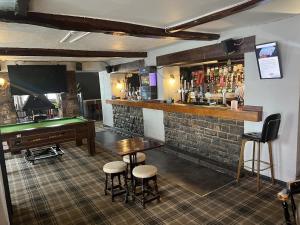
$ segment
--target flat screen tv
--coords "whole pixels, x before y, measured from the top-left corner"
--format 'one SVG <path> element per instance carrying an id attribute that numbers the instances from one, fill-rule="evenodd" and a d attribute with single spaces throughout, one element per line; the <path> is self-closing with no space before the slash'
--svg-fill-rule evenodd
<path id="1" fill-rule="evenodd" d="M 11 95 L 36 95 L 50 93 L 56 93 L 67 92 L 67 87 L 66 74 L 67 74 L 65 65 L 9 65 L 8 68 L 11 90 Z"/>
<path id="2" fill-rule="evenodd" d="M 262 79 L 280 79 L 282 78 L 282 74 L 280 58 L 278 44 L 277 42 L 271 42 L 267 43 L 256 45 L 256 53 L 257 61 L 259 69 L 260 77 Z"/>
<path id="3" fill-rule="evenodd" d="M 76 73 L 76 76 L 77 88 L 79 84 L 79 88 L 82 95 L 82 99 L 85 100 L 101 99 L 100 92 L 99 73 L 91 72 L 78 72 L 80 73 Z"/>

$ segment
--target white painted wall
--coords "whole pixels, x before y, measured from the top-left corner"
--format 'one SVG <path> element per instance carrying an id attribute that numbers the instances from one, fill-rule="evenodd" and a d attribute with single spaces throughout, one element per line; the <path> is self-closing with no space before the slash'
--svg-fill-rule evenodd
<path id="1" fill-rule="evenodd" d="M 296 178 L 297 146 L 298 138 L 299 104 L 299 78 L 295 77 L 294 68 L 290 67 L 286 57 L 291 53 L 288 48 L 280 48 L 282 57 L 284 78 L 281 80 L 260 80 L 259 77 L 255 53 L 249 53 L 245 55 L 245 78 L 246 94 L 245 103 L 249 105 L 262 105 L 264 108 L 263 119 L 273 113 L 281 113 L 282 117 L 282 121 L 279 133 L 279 139 L 273 142 L 273 150 L 275 173 L 275 178 L 287 181 L 293 180 Z M 245 132 L 256 131 L 260 131 L 263 123 L 245 122 Z M 267 145 L 264 145 L 262 151 L 262 160 L 268 161 Z M 245 158 L 250 160 L 252 144 L 248 144 Z M 263 174 L 270 176 L 269 170 L 265 170 Z M 293 66 L 297 66 L 296 62 Z"/>
<path id="2" fill-rule="evenodd" d="M 178 92 L 178 91 L 180 88 L 180 67 L 176 66 L 172 66 L 174 67 L 165 67 L 161 70 L 163 70 L 163 94 L 164 100 L 168 99 L 169 98 L 174 98 L 175 100 L 176 101 L 180 99 L 180 95 Z M 174 83 L 172 82 L 170 77 L 171 73 L 174 77 Z"/>
<path id="3" fill-rule="evenodd" d="M 111 87 L 111 83 L 110 74 L 109 74 L 105 71 L 101 71 L 100 73 L 99 71 L 99 76 L 101 95 L 102 110 L 103 116 L 103 124 L 109 126 L 113 127 L 113 116 L 112 105 L 106 103 L 106 100 L 111 99 L 112 95 Z"/>
<path id="4" fill-rule="evenodd" d="M 158 68 L 157 71 L 157 92 L 158 96 L 157 94 L 157 99 L 162 100 L 164 99 L 164 92 L 163 81 L 164 77 L 163 68 Z"/>
<path id="5" fill-rule="evenodd" d="M 0 224 L 3 225 L 7 225 L 11 224 L 9 222 L 7 209 L 6 202 L 5 194 L 4 189 L 2 173 L 1 168 L 0 169 Z"/>
<path id="6" fill-rule="evenodd" d="M 180 99 L 180 96 L 178 92 L 178 89 L 180 89 L 180 67 L 176 66 L 172 66 L 174 67 L 161 67 L 157 69 L 157 74 L 158 80 L 157 78 L 158 88 L 158 99 L 163 100 L 165 100 L 171 97 L 175 99 L 175 101 Z M 170 82 L 170 75 L 173 74 L 174 76 L 175 82 L 173 83 Z"/>
<path id="7" fill-rule="evenodd" d="M 300 20 L 300 16 L 284 20 L 247 29 L 240 29 L 233 32 L 238 33 L 242 33 L 247 36 L 249 34 L 255 34 L 257 44 L 272 41 L 279 41 L 283 73 L 283 79 L 275 80 L 260 80 L 255 54 L 251 53 L 245 54 L 245 92 L 246 94 L 245 103 L 251 105 L 262 105 L 264 108 L 264 118 L 273 113 L 281 113 L 282 117 L 282 121 L 279 133 L 279 139 L 273 143 L 273 151 L 275 167 L 275 178 L 285 181 L 295 180 L 297 173 L 298 139 L 299 109 L 299 96 L 300 80 L 299 71 L 300 49 L 300 31 L 297 29 L 291 29 L 291 27 L 297 27 Z M 261 130 L 262 123 L 245 122 L 245 132 L 250 131 Z M 268 158 L 266 145 L 263 149 L 263 160 Z M 245 156 L 246 159 L 251 158 L 250 149 Z M 264 174 L 270 176 L 268 169 Z M 247 149 L 252 148 L 248 144 Z"/>
<path id="8" fill-rule="evenodd" d="M 97 72 L 105 70 L 105 67 L 108 65 L 103 62 L 82 62 L 82 71 L 93 72 Z"/>
<path id="9" fill-rule="evenodd" d="M 144 136 L 162 141 L 164 142 L 165 140 L 164 125 L 163 123 L 164 113 L 162 110 L 158 110 L 148 109 L 143 108 L 144 129 Z"/>
<path id="10" fill-rule="evenodd" d="M 125 74 L 118 74 L 120 73 L 115 74 L 111 73 L 113 74 L 110 74 L 111 80 L 111 95 L 116 97 L 125 98 L 125 93 L 121 91 L 124 89 L 126 84 L 125 83 Z M 121 90 L 120 87 L 118 85 L 119 82 L 122 86 Z"/>

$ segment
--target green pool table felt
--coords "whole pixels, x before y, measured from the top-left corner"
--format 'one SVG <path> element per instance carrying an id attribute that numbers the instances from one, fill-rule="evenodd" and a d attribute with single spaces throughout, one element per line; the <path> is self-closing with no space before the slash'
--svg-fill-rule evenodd
<path id="1" fill-rule="evenodd" d="M 62 118 L 64 119 L 59 119 L 47 120 L 35 123 L 36 122 L 24 123 L 16 124 L 12 124 L 0 126 L 0 132 L 3 134 L 15 132 L 18 132 L 27 130 L 31 130 L 39 128 L 51 127 L 60 126 L 68 124 L 75 123 L 85 122 L 86 120 L 82 118 Z"/>

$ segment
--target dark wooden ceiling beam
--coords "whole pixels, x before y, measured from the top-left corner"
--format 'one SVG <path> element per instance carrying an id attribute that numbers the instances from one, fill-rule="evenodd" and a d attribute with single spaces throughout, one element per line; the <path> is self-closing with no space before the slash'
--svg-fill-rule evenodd
<path id="1" fill-rule="evenodd" d="M 35 25 L 52 28 L 64 30 L 80 31 L 85 32 L 92 32 L 108 34 L 115 35 L 123 35 L 139 37 L 146 38 L 168 38 L 184 40 L 215 40 L 219 39 L 220 35 L 219 34 L 196 32 L 189 32 L 183 31 L 177 32 L 173 34 L 166 33 L 164 28 L 153 27 L 129 23 L 107 20 L 92 18 L 82 17 L 63 15 L 52 14 L 33 12 L 28 12 L 26 16 L 16 15 L 12 12 L 4 11 L 0 11 L 0 21 L 4 22 L 8 22 Z"/>
<path id="2" fill-rule="evenodd" d="M 265 0 L 250 0 L 248 1 L 243 3 L 214 13 L 192 20 L 191 20 L 187 22 L 172 26 L 166 28 L 166 32 L 170 33 L 174 33 L 181 32 L 184 30 L 210 22 L 224 18 L 232 15 L 249 9 L 255 6 L 264 1 Z"/>
<path id="3" fill-rule="evenodd" d="M 0 48 L 0 55 L 11 56 L 46 56 L 67 57 L 85 57 L 89 58 L 98 57 L 114 57 L 135 58 L 143 58 L 147 57 L 147 52 L 131 52 L 109 51 L 90 51 L 78 50 L 56 49 L 52 49 L 30 48 Z"/>
<path id="4" fill-rule="evenodd" d="M 162 66 L 181 65 L 193 63 L 199 63 L 214 60 L 236 59 L 244 57 L 244 53 L 251 52 L 255 51 L 255 36 L 246 37 L 241 39 L 237 39 L 236 42 L 239 42 L 238 50 L 234 53 L 229 55 L 225 52 L 222 44 L 220 43 L 215 44 L 201 47 L 187 50 L 173 53 L 165 55 L 157 56 L 156 61 L 157 66 Z"/>

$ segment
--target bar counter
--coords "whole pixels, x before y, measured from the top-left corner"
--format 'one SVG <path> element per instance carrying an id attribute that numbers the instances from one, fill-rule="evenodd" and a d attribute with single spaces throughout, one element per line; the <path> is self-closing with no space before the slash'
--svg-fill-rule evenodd
<path id="1" fill-rule="evenodd" d="M 112 104 L 114 127 L 121 132 L 140 135 L 157 139 L 164 140 L 166 145 L 170 147 L 168 149 L 180 157 L 210 168 L 230 175 L 235 176 L 239 158 L 239 154 L 241 143 L 241 138 L 244 131 L 244 121 L 253 121 L 257 122 L 262 120 L 262 107 L 247 106 L 236 110 L 232 110 L 228 107 L 220 106 L 202 106 L 183 104 L 171 104 L 163 103 L 157 100 L 151 101 L 106 100 L 106 103 Z M 162 139 L 157 137 L 158 134 L 162 134 Z"/>
<path id="2" fill-rule="evenodd" d="M 194 115 L 214 117 L 222 119 L 229 119 L 243 121 L 250 121 L 257 122 L 262 121 L 262 107 L 258 107 L 250 106 L 244 108 L 242 107 L 237 110 L 231 110 L 230 107 L 218 106 L 219 105 L 213 106 L 203 106 L 187 104 L 181 104 L 175 103 L 169 104 L 158 101 L 157 100 L 153 101 L 140 101 L 118 100 L 106 100 L 106 103 L 114 105 L 128 106 L 131 107 L 145 108 L 166 111 L 164 112 L 186 113 Z"/>

